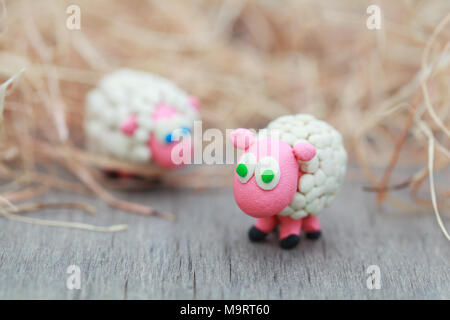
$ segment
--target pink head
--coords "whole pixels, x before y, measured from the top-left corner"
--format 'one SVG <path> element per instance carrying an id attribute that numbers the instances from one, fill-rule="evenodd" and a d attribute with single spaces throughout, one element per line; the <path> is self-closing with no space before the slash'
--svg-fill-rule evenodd
<path id="1" fill-rule="evenodd" d="M 181 149 L 179 156 L 181 157 L 186 148 L 191 155 L 193 146 L 190 136 L 193 124 L 185 120 L 177 109 L 165 103 L 161 103 L 156 108 L 152 116 L 154 126 L 147 143 L 152 155 L 152 158 L 159 166 L 167 168 L 176 168 L 182 166 L 184 163 L 178 164 L 173 160 L 172 155 L 175 148 Z M 138 127 L 137 118 L 135 114 L 124 121 L 121 127 L 121 131 L 127 135 L 132 136 Z M 188 102 L 191 107 L 198 112 L 199 108 L 199 100 L 193 97 L 189 97 Z M 184 136 L 181 140 L 179 136 Z"/>
<path id="2" fill-rule="evenodd" d="M 268 217 L 279 213 L 291 202 L 297 190 L 299 171 L 299 165 L 298 161 L 309 161 L 315 154 L 315 148 L 311 145 L 303 142 L 296 144 L 293 148 L 286 143 L 276 138 L 264 138 L 257 140 L 252 132 L 246 129 L 237 129 L 230 134 L 230 138 L 236 148 L 246 150 L 239 160 L 235 170 L 233 188 L 235 200 L 242 211 L 251 216 L 258 218 Z"/>

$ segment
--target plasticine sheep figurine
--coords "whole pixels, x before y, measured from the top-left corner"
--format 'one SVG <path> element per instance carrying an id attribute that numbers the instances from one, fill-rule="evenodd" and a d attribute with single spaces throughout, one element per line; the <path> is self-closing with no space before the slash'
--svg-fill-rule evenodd
<path id="1" fill-rule="evenodd" d="M 253 241 L 260 241 L 280 223 L 280 246 L 285 249 L 293 248 L 299 243 L 301 230 L 305 231 L 307 238 L 312 239 L 318 239 L 321 234 L 321 227 L 317 214 L 332 202 L 345 177 L 347 156 L 340 133 L 327 123 L 305 114 L 292 115 L 283 116 L 271 122 L 266 129 L 261 131 L 256 139 L 251 131 L 244 129 L 236 129 L 230 134 L 230 138 L 236 148 L 245 150 L 236 167 L 233 186 L 235 199 L 240 209 L 250 216 L 258 218 L 255 224 L 249 231 L 249 238 Z"/>
<path id="2" fill-rule="evenodd" d="M 104 77 L 97 88 L 88 93 L 86 101 L 87 106 L 85 121 L 85 130 L 87 138 L 87 145 L 90 150 L 112 156 L 119 159 L 135 163 L 146 163 L 152 160 L 161 167 L 174 168 L 183 165 L 174 163 L 171 156 L 172 150 L 177 144 L 182 142 L 177 140 L 184 134 L 187 140 L 193 126 L 194 120 L 199 119 L 199 104 L 197 99 L 189 96 L 174 84 L 168 80 L 157 75 L 128 69 L 121 69 Z M 192 148 L 192 143 L 188 139 L 183 146 Z"/>

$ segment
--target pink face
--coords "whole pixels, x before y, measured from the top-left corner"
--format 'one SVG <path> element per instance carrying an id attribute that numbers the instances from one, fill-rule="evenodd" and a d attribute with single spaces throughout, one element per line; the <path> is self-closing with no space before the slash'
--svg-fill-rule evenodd
<path id="1" fill-rule="evenodd" d="M 251 216 L 258 218 L 271 216 L 279 213 L 292 201 L 297 189 L 299 166 L 292 149 L 288 144 L 277 139 L 267 138 L 252 142 L 248 142 L 249 146 L 245 148 L 246 143 L 243 145 L 246 151 L 239 160 L 235 171 L 233 188 L 235 200 L 242 211 Z"/>
<path id="2" fill-rule="evenodd" d="M 180 114 L 178 110 L 169 105 L 162 103 L 155 110 L 152 116 L 154 126 L 152 132 L 149 137 L 148 146 L 151 151 L 152 158 L 159 166 L 167 168 L 176 168 L 184 165 L 183 163 L 179 164 L 173 158 L 173 154 L 178 151 L 177 159 L 183 158 L 183 151 L 192 155 L 193 145 L 190 137 L 186 137 L 191 134 L 192 127 L 192 123 L 187 122 Z M 121 129 L 124 134 L 132 136 L 138 127 L 137 117 L 134 115 L 123 122 Z M 190 97 L 189 103 L 197 112 L 199 108 L 199 104 L 196 98 Z M 181 139 L 179 135 L 185 136 Z"/>
<path id="3" fill-rule="evenodd" d="M 191 152 L 193 147 L 190 139 L 184 142 L 183 146 L 181 141 L 174 136 L 178 134 L 190 135 L 191 131 L 191 124 L 184 122 L 180 115 L 178 110 L 167 104 L 160 104 L 155 110 L 153 114 L 154 129 L 150 136 L 148 143 L 148 145 L 152 153 L 152 158 L 159 166 L 167 168 L 175 168 L 185 165 L 182 163 L 178 164 L 174 162 L 173 155 L 174 151 L 181 149 L 178 156 L 182 156 L 184 148 L 189 148 Z"/>
<path id="4" fill-rule="evenodd" d="M 154 133 L 152 133 L 148 142 L 148 145 L 152 153 L 153 160 L 160 166 L 166 168 L 175 168 L 180 167 L 184 165 L 184 163 L 176 164 L 173 160 L 172 156 L 175 148 L 181 146 L 181 141 L 179 142 L 161 143 Z M 190 153 L 192 155 L 193 145 L 190 139 L 188 141 L 184 141 L 184 144 L 179 153 L 179 157 L 182 159 L 184 150 L 188 148 L 190 149 Z"/>

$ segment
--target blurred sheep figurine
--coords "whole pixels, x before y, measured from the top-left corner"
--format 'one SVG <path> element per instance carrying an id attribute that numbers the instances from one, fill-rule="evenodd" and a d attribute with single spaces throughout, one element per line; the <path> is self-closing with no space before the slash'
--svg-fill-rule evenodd
<path id="1" fill-rule="evenodd" d="M 285 249 L 293 248 L 299 243 L 301 229 L 305 232 L 308 239 L 318 239 L 321 234 L 321 226 L 317 216 L 320 211 L 331 204 L 343 181 L 346 170 L 347 154 L 343 145 L 341 134 L 325 122 L 305 114 L 283 116 L 271 122 L 266 129 L 262 130 L 257 137 L 248 129 L 236 129 L 230 135 L 230 139 L 236 148 L 245 150 L 236 167 L 233 186 L 235 200 L 242 211 L 258 220 L 249 231 L 249 238 L 253 241 L 260 241 L 280 223 L 280 246 Z"/>
<path id="2" fill-rule="evenodd" d="M 165 168 L 175 168 L 182 165 L 174 162 L 171 156 L 172 151 L 177 144 L 183 143 L 181 154 L 186 146 L 192 149 L 192 142 L 189 140 L 181 142 L 181 136 L 188 140 L 195 120 L 199 119 L 199 104 L 197 99 L 188 95 L 169 80 L 154 74 L 126 69 L 121 69 L 103 77 L 97 88 L 88 93 L 86 103 L 85 129 L 88 149 L 97 152 L 122 160 L 134 163 L 147 163 L 152 160 L 158 165 Z"/>

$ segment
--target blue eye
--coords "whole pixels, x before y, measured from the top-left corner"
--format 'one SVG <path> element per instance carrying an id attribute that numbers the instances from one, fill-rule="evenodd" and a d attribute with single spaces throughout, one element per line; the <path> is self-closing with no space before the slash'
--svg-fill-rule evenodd
<path id="1" fill-rule="evenodd" d="M 184 126 L 176 130 L 171 133 L 168 133 L 165 137 L 165 143 L 168 144 L 169 144 L 175 141 L 178 141 L 180 136 L 186 135 L 190 135 L 191 131 L 188 127 L 184 127 Z"/>
<path id="2" fill-rule="evenodd" d="M 190 128 L 186 127 L 182 126 L 184 127 L 181 127 L 181 130 L 183 134 L 190 134 L 191 132 Z"/>
<path id="3" fill-rule="evenodd" d="M 172 142 L 172 133 L 168 133 L 165 138 L 165 142 L 168 144 Z"/>

